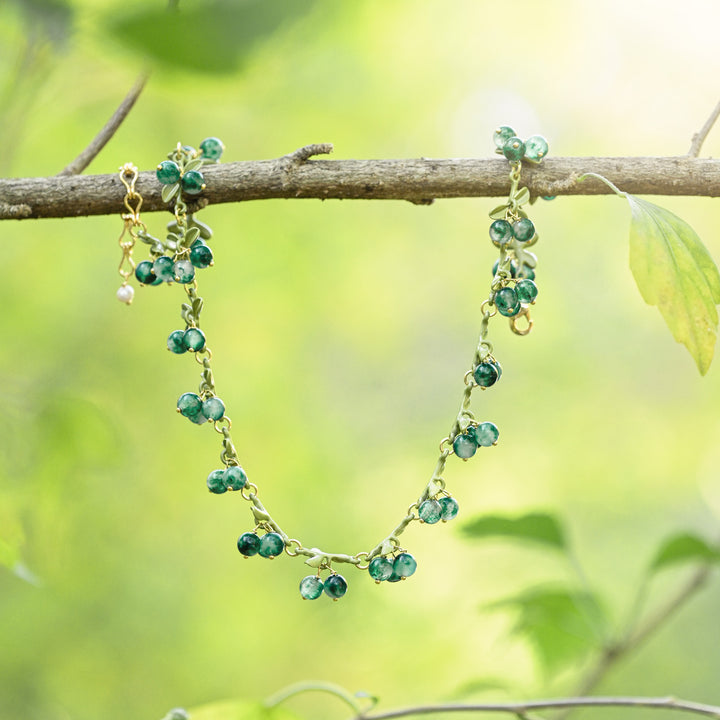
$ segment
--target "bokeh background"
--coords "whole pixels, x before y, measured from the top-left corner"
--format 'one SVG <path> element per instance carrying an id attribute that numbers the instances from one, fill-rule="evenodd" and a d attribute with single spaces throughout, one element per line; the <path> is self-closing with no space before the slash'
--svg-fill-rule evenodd
<path id="1" fill-rule="evenodd" d="M 165 350 L 166 335 L 180 326 L 178 287 L 139 288 L 131 308 L 116 301 L 119 216 L 2 223 L 0 514 L 0 717 L 39 720 L 156 719 L 173 706 L 192 707 L 226 699 L 259 700 L 293 682 L 318 679 L 378 695 L 384 708 L 452 699 L 506 699 L 571 693 L 593 655 L 548 665 L 524 636 L 512 633 L 515 615 L 488 606 L 547 582 L 578 586 L 577 573 L 556 554 L 503 541 L 471 542 L 459 528 L 481 513 L 551 512 L 562 520 L 588 582 L 602 597 L 610 622 L 622 623 L 646 566 L 664 537 L 685 529 L 713 538 L 720 509 L 720 374 L 716 366 L 702 379 L 685 349 L 674 342 L 657 311 L 643 304 L 627 266 L 629 208 L 617 198 L 559 198 L 531 209 L 540 234 L 536 328 L 524 339 L 494 321 L 490 333 L 505 373 L 497 388 L 474 398 L 476 413 L 501 427 L 501 443 L 467 463 L 451 462 L 445 477 L 462 510 L 453 524 L 410 528 L 405 545 L 419 559 L 418 573 L 408 582 L 377 586 L 359 571 L 348 572 L 349 592 L 341 602 L 302 602 L 296 586 L 307 570 L 298 559 L 241 560 L 234 541 L 253 524 L 241 498 L 207 494 L 204 477 L 218 462 L 218 436 L 175 415 L 176 397 L 198 385 L 198 366 Z M 490 156 L 494 127 L 509 123 L 522 135 L 544 134 L 554 155 L 682 155 L 718 99 L 720 6 L 710 0 L 503 2 L 456 0 L 179 2 L 194 21 L 192 31 L 171 24 L 162 0 L 5 0 L 0 5 L 0 170 L 5 177 L 54 175 L 89 142 L 148 63 L 153 75 L 135 110 L 87 172 L 108 173 L 129 160 L 149 170 L 175 145 L 216 135 L 226 142 L 225 161 L 278 157 L 310 142 L 334 142 L 336 158 L 465 157 Z M 226 401 L 242 463 L 280 524 L 307 545 L 353 552 L 370 547 L 396 523 L 425 484 L 454 416 L 475 344 L 495 253 L 486 232 L 494 199 L 465 199 L 418 207 L 405 202 L 267 201 L 207 208 L 200 217 L 214 228 L 215 267 L 199 274 L 219 395 Z M 610 673 L 597 690 L 607 694 L 673 694 L 718 703 L 720 588 L 712 584 L 644 647 Z M 720 256 L 716 200 L 667 198 L 659 202 L 691 222 L 717 260 Z M 313 695 L 292 701 L 295 712 L 320 720 L 348 712 L 331 697 Z M 688 569 L 664 573 L 653 582 L 650 606 L 663 602 Z M 150 231 L 160 234 L 168 217 L 146 215 Z M 705 156 L 720 152 L 719 129 L 702 149 Z"/>

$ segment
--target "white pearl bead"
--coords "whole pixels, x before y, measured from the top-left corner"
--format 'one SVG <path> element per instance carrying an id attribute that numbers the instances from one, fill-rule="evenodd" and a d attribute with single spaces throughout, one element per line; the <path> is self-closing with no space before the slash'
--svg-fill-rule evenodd
<path id="1" fill-rule="evenodd" d="M 130 285 L 122 285 L 117 291 L 116 295 L 118 300 L 124 303 L 129 305 L 132 301 L 134 296 L 134 288 Z"/>

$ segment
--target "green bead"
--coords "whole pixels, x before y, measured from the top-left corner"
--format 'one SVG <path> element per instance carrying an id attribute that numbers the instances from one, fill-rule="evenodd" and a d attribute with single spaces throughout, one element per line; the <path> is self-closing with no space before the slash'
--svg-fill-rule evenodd
<path id="1" fill-rule="evenodd" d="M 515 137 L 515 132 L 510 126 L 501 126 L 495 130 L 493 137 L 496 148 L 501 152 L 506 142 L 511 138 Z"/>
<path id="2" fill-rule="evenodd" d="M 497 369 L 498 375 L 498 380 L 501 378 L 502 374 L 502 368 L 500 364 L 496 361 L 493 360 L 492 363 L 495 367 Z"/>
<path id="3" fill-rule="evenodd" d="M 479 424 L 474 428 L 473 433 L 475 440 L 480 447 L 488 447 L 494 445 L 497 441 L 499 437 L 499 431 L 496 425 L 490 422 L 484 422 Z"/>
<path id="4" fill-rule="evenodd" d="M 525 153 L 525 146 L 521 139 L 517 137 L 510 137 L 502 147 L 502 151 L 505 157 L 511 162 L 517 162 L 521 160 Z"/>
<path id="5" fill-rule="evenodd" d="M 181 414 L 186 417 L 191 418 L 201 413 L 202 407 L 202 401 L 198 395 L 194 393 L 185 393 L 178 398 L 177 407 Z"/>
<path id="6" fill-rule="evenodd" d="M 509 287 L 506 287 L 501 289 L 496 293 L 494 301 L 499 313 L 504 316 L 509 317 L 513 317 L 518 314 L 521 308 L 520 302 L 514 289 Z"/>
<path id="7" fill-rule="evenodd" d="M 312 600 L 317 599 L 323 593 L 323 582 L 319 577 L 312 575 L 303 578 L 300 583 L 299 588 L 302 598 Z"/>
<path id="8" fill-rule="evenodd" d="M 555 195 L 551 196 L 542 196 L 542 199 L 546 201 L 551 201 L 555 199 L 556 199 L 557 196 L 553 196 Z"/>
<path id="9" fill-rule="evenodd" d="M 176 330 L 170 334 L 167 340 L 167 346 L 170 351 L 176 354 L 184 354 L 187 350 L 183 342 L 184 335 L 184 331 L 180 330 Z"/>
<path id="10" fill-rule="evenodd" d="M 190 170 L 183 175 L 181 181 L 182 191 L 190 195 L 196 195 L 201 193 L 205 189 L 204 176 L 198 171 Z"/>
<path id="11" fill-rule="evenodd" d="M 238 466 L 230 466 L 224 471 L 223 482 L 228 490 L 235 491 L 241 490 L 247 482 L 247 477 L 244 471 Z"/>
<path id="12" fill-rule="evenodd" d="M 502 219 L 498 219 L 491 224 L 489 230 L 489 235 L 493 243 L 498 247 L 500 247 L 511 241 L 513 234 L 512 225 L 507 221 Z"/>
<path id="13" fill-rule="evenodd" d="M 389 579 L 393 573 L 393 562 L 385 557 L 375 557 L 369 564 L 368 571 L 370 575 L 377 583 Z"/>
<path id="14" fill-rule="evenodd" d="M 521 218 L 514 223 L 512 227 L 512 233 L 517 240 L 521 242 L 525 242 L 531 240 L 535 234 L 535 227 L 531 220 L 527 218 Z"/>
<path id="15" fill-rule="evenodd" d="M 211 265 L 213 261 L 213 255 L 211 250 L 207 245 L 201 244 L 203 245 L 194 244 L 190 253 L 190 262 L 197 268 L 202 269 Z"/>
<path id="16" fill-rule="evenodd" d="M 548 154 L 548 144 L 544 137 L 538 135 L 534 135 L 525 141 L 525 157 L 532 162 L 539 162 Z"/>
<path id="17" fill-rule="evenodd" d="M 394 573 L 401 577 L 410 577 L 416 571 L 417 563 L 413 556 L 408 553 L 400 553 L 395 559 L 393 565 Z"/>
<path id="18" fill-rule="evenodd" d="M 250 557 L 255 555 L 258 553 L 260 545 L 260 538 L 255 533 L 247 532 L 240 536 L 237 542 L 237 546 L 240 553 L 246 557 Z"/>
<path id="19" fill-rule="evenodd" d="M 194 158 L 198 154 L 196 149 L 191 146 L 187 145 L 183 145 L 185 146 L 182 146 L 182 150 L 188 155 Z"/>
<path id="20" fill-rule="evenodd" d="M 156 277 L 162 282 L 173 282 L 175 278 L 174 269 L 174 264 L 171 258 L 166 256 L 160 256 L 153 262 L 152 270 Z"/>
<path id="21" fill-rule="evenodd" d="M 434 524 L 440 521 L 442 513 L 442 506 L 435 500 L 429 499 L 420 504 L 418 511 L 418 516 L 421 521 L 427 524 Z"/>
<path id="22" fill-rule="evenodd" d="M 270 532 L 265 535 L 261 538 L 258 553 L 259 551 L 260 556 L 267 558 L 272 558 L 282 553 L 285 546 L 283 539 L 278 533 Z"/>
<path id="23" fill-rule="evenodd" d="M 175 184 L 180 178 L 180 167 L 174 162 L 169 160 L 165 160 L 158 165 L 156 169 L 156 176 L 160 183 L 167 185 Z"/>
<path id="24" fill-rule="evenodd" d="M 479 364 L 474 368 L 473 376 L 478 386 L 483 387 L 491 387 L 499 378 L 498 369 L 494 363 L 485 361 Z"/>
<path id="25" fill-rule="evenodd" d="M 204 349 L 206 340 L 204 333 L 200 329 L 191 327 L 184 332 L 183 341 L 184 344 L 187 349 L 198 353 Z"/>
<path id="26" fill-rule="evenodd" d="M 210 137 L 203 140 L 200 144 L 200 148 L 202 151 L 204 157 L 210 160 L 219 160 L 222 155 L 225 148 L 221 140 L 215 137 Z"/>
<path id="27" fill-rule="evenodd" d="M 467 434 L 460 434 L 453 440 L 453 450 L 456 456 L 464 460 L 471 458 L 477 452 L 477 444 L 474 439 L 474 438 Z"/>
<path id="28" fill-rule="evenodd" d="M 458 504 L 454 498 L 450 497 L 442 497 L 439 501 L 441 508 L 441 518 L 443 522 L 447 522 L 453 519 L 457 516 L 459 509 Z"/>
<path id="29" fill-rule="evenodd" d="M 213 421 L 219 421 L 225 415 L 225 407 L 223 402 L 217 397 L 211 397 L 203 402 L 202 409 L 203 414 L 209 419 Z"/>
<path id="30" fill-rule="evenodd" d="M 521 303 L 529 304 L 534 302 L 538 294 L 538 289 L 535 283 L 530 279 L 522 279 L 516 284 L 515 289 L 517 296 Z"/>
<path id="31" fill-rule="evenodd" d="M 138 264 L 135 269 L 135 276 L 139 283 L 147 285 L 154 284 L 157 278 L 153 271 L 153 263 L 147 260 L 139 263 Z"/>
<path id="32" fill-rule="evenodd" d="M 517 274 L 517 277 L 530 280 L 535 280 L 535 273 L 534 269 L 526 265 L 522 265 Z"/>
<path id="33" fill-rule="evenodd" d="M 184 284 L 192 282 L 195 276 L 195 269 L 191 262 L 187 260 L 180 260 L 175 263 L 173 268 L 174 272 L 174 279 L 179 283 Z"/>
<path id="34" fill-rule="evenodd" d="M 207 478 L 207 486 L 211 493 L 220 494 L 227 492 L 227 488 L 224 482 L 224 477 L 225 469 L 219 469 L 211 472 Z"/>
<path id="35" fill-rule="evenodd" d="M 393 583 L 401 581 L 403 579 L 402 577 L 398 575 L 393 571 L 392 575 L 387 579 L 387 582 Z"/>
<path id="36" fill-rule="evenodd" d="M 509 269 L 511 278 L 515 278 L 517 271 L 517 266 L 514 261 L 510 263 Z M 492 271 L 493 278 L 497 273 L 498 269 L 500 265 L 500 261 L 496 260 L 493 266 Z"/>
<path id="37" fill-rule="evenodd" d="M 207 417 L 201 412 L 199 412 L 195 415 L 191 415 L 188 419 L 195 424 L 201 425 L 207 422 Z"/>
<path id="38" fill-rule="evenodd" d="M 344 577 L 338 574 L 331 574 L 325 581 L 323 590 L 324 589 L 325 594 L 332 598 L 334 601 L 344 596 L 347 590 L 347 583 Z"/>

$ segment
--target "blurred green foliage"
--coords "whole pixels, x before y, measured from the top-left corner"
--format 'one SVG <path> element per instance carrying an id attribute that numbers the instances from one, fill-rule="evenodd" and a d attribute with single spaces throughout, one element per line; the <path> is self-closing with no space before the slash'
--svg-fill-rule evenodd
<path id="1" fill-rule="evenodd" d="M 252 527 L 245 504 L 207 494 L 203 483 L 220 450 L 215 434 L 176 417 L 175 400 L 198 383 L 197 367 L 165 351 L 165 337 L 180 324 L 178 288 L 141 288 L 130 309 L 116 302 L 119 217 L 3 224 L 2 351 L 3 424 L 0 447 L 0 559 L 17 572 L 0 572 L 0 718 L 161 718 L 168 708 L 210 706 L 228 697 L 245 709 L 287 684 L 312 677 L 371 690 L 388 706 L 443 699 L 464 687 L 496 698 L 567 693 L 592 660 L 597 624 L 614 628 L 626 616 L 650 559 L 669 569 L 654 578 L 648 613 L 715 547 L 720 457 L 717 368 L 700 379 L 684 349 L 672 342 L 660 318 L 640 300 L 627 264 L 628 216 L 612 198 L 561 198 L 531 208 L 539 234 L 538 300 L 533 334 L 519 339 L 494 319 L 490 333 L 505 374 L 496 388 L 473 399 L 479 417 L 499 424 L 502 443 L 466 463 L 451 463 L 445 476 L 462 509 L 455 526 L 414 527 L 406 539 L 420 566 L 412 580 L 389 587 L 349 572 L 349 594 L 340 602 L 302 603 L 296 591 L 305 566 L 288 558 L 242 561 L 234 547 L 236 536 Z M 132 113 L 89 172 L 113 172 L 127 160 L 151 169 L 178 140 L 192 144 L 211 134 L 224 139 L 227 160 L 277 157 L 309 142 L 335 142 L 337 157 L 487 156 L 492 152 L 491 133 L 499 123 L 548 137 L 552 155 L 681 154 L 715 102 L 705 80 L 720 71 L 713 34 L 720 9 L 699 0 L 644 9 L 627 3 L 442 2 L 248 3 L 224 6 L 228 14 L 248 12 L 247 22 L 203 16 L 200 0 L 181 0 L 179 16 L 161 14 L 162 2 L 77 0 L 69 3 L 0 3 L 0 170 L 7 175 L 55 174 L 90 141 L 150 60 L 155 73 Z M 371 545 L 395 523 L 426 482 L 461 395 L 495 255 L 486 235 L 494 199 L 468 199 L 434 204 L 278 201 L 208 208 L 200 216 L 214 227 L 216 266 L 200 279 L 218 389 L 228 407 L 243 464 L 278 520 L 307 544 L 353 552 Z M 714 586 L 602 685 L 603 693 L 676 694 L 716 703 L 718 589 Z M 663 204 L 691 222 L 715 259 L 720 258 L 716 210 L 708 199 L 663 199 Z M 148 40 L 190 17 L 203 29 L 173 52 Z M 532 550 L 507 541 L 515 519 L 545 516 Z M 297 713 L 320 720 L 339 716 L 336 704 L 315 696 L 292 701 Z M 457 531 L 476 516 L 508 519 L 480 542 Z M 571 544 L 592 583 L 589 590 L 562 553 L 541 551 Z M 689 532 L 697 541 L 663 546 L 662 539 Z M 168 218 L 148 215 L 149 230 L 159 232 Z M 716 132 L 703 152 L 720 153 Z"/>

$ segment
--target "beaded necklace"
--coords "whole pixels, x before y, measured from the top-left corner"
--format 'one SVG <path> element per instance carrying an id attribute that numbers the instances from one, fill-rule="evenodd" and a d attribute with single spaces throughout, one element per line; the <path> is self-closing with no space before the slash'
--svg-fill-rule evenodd
<path id="1" fill-rule="evenodd" d="M 301 598 L 313 600 L 324 594 L 336 601 L 346 594 L 348 583 L 335 567 L 346 564 L 367 572 L 376 583 L 401 581 L 413 575 L 418 565 L 414 557 L 401 545 L 400 536 L 413 521 L 429 525 L 454 519 L 460 506 L 447 488 L 443 475 L 448 457 L 452 454 L 466 462 L 481 448 L 497 445 L 500 430 L 490 421 L 478 422 L 469 407 L 474 389 L 488 390 L 503 374 L 488 337 L 489 320 L 497 314 L 508 318 L 512 332 L 524 336 L 533 328 L 529 310 L 539 292 L 534 282 L 537 257 L 526 249 L 536 243 L 539 235 L 522 207 L 532 202 L 527 188 L 519 188 L 522 162 L 540 163 L 549 150 L 545 139 L 536 135 L 523 142 L 510 127 L 502 126 L 493 133 L 496 150 L 510 161 L 510 188 L 507 202 L 491 211 L 490 239 L 500 252 L 493 269 L 489 295 L 481 305 L 480 335 L 470 368 L 463 378 L 465 387 L 457 415 L 447 436 L 440 442 L 437 463 L 420 496 L 408 508 L 397 526 L 370 550 L 350 554 L 336 553 L 305 545 L 287 534 L 260 501 L 258 486 L 250 481 L 240 462 L 231 435 L 232 424 L 222 400 L 217 396 L 211 362 L 212 354 L 199 321 L 204 301 L 198 293 L 197 271 L 213 266 L 213 253 L 207 242 L 212 238 L 212 230 L 189 211 L 187 201 L 198 198 L 206 187 L 201 168 L 218 162 L 225 148 L 219 138 L 205 138 L 197 149 L 179 144 L 156 169 L 156 178 L 162 185 L 162 201 L 173 204 L 174 219 L 168 224 L 165 241 L 151 235 L 140 217 L 142 198 L 135 188 L 139 170 L 129 162 L 120 169 L 120 178 L 125 188 L 123 230 L 118 241 L 123 254 L 118 270 L 124 281 L 116 293 L 119 300 L 129 305 L 135 293 L 129 282 L 132 275 L 142 285 L 181 284 L 187 296 L 180 309 L 185 328 L 172 331 L 167 339 L 167 347 L 174 355 L 192 353 L 202 369 L 198 392 L 184 392 L 177 401 L 177 412 L 196 425 L 210 424 L 222 436 L 221 468 L 210 471 L 205 483 L 212 494 L 236 493 L 248 503 L 255 526 L 238 537 L 237 548 L 245 559 L 256 555 L 271 559 L 283 553 L 293 557 L 302 557 L 315 572 L 302 578 L 299 585 Z M 149 246 L 150 259 L 134 264 L 133 251 L 137 240 Z"/>

